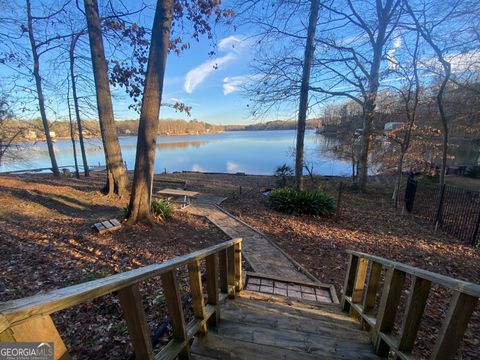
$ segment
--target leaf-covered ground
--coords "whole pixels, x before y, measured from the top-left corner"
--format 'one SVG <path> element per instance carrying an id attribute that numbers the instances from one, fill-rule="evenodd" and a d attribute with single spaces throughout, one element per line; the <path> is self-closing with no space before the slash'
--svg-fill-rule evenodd
<path id="1" fill-rule="evenodd" d="M 0 302 L 44 292 L 49 290 L 87 281 L 150 264 L 155 263 L 227 240 L 226 236 L 203 218 L 178 213 L 168 222 L 151 227 L 139 226 L 124 228 L 117 232 L 101 235 L 96 234 L 90 227 L 96 222 L 113 218 L 122 219 L 127 200 L 103 196 L 98 191 L 104 179 L 100 174 L 88 180 L 70 178 L 54 179 L 49 175 L 38 175 L 0 176 Z M 54 314 L 53 318 L 70 352 L 78 359 L 92 359 L 109 358 L 128 359 L 131 355 L 131 346 L 117 295 L 110 295 Z M 160 281 L 156 279 L 142 284 L 141 289 L 149 326 L 153 333 L 166 316 Z M 188 291 L 186 269 L 178 273 L 184 291 Z M 186 317 L 191 316 L 190 309 L 186 308 Z"/>
<path id="2" fill-rule="evenodd" d="M 347 255 L 345 250 L 350 249 L 368 253 L 409 264 L 438 273 L 480 284 L 480 250 L 461 244 L 454 238 L 439 231 L 435 233 L 432 226 L 410 215 L 402 215 L 400 211 L 395 211 L 389 206 L 390 188 L 386 183 L 372 185 L 368 194 L 362 195 L 347 190 L 344 194 L 342 205 L 342 216 L 338 222 L 333 218 L 318 218 L 296 215 L 288 215 L 273 211 L 260 191 L 254 189 L 224 203 L 224 208 L 261 231 L 274 240 L 288 253 L 321 281 L 334 284 L 340 296 L 346 271 Z M 416 354 L 421 358 L 427 358 L 447 309 L 450 293 L 434 285 L 429 298 L 426 315 L 422 323 L 416 348 Z M 467 330 L 461 350 L 463 359 L 480 359 L 480 306 L 478 304 Z M 320 186 L 336 198 L 338 183 L 334 180 L 322 182 Z M 404 304 L 407 290 L 401 295 Z M 396 324 L 397 330 L 400 323 L 400 314 Z M 408 280 L 405 289 L 409 287 Z"/>
<path id="3" fill-rule="evenodd" d="M 102 196 L 98 191 L 104 180 L 103 175 L 97 175 L 90 179 L 53 179 L 50 175 L 36 175 L 0 176 L 0 302 L 105 276 L 184 254 L 226 239 L 224 234 L 203 219 L 178 213 L 172 221 L 152 228 L 142 227 L 125 228 L 116 233 L 98 236 L 89 227 L 99 219 L 121 218 L 126 201 Z M 270 209 L 261 191 L 272 187 L 272 178 L 264 176 L 253 176 L 189 173 L 179 173 L 156 176 L 156 187 L 172 187 L 171 181 L 186 181 L 188 189 L 229 197 L 224 204 L 225 208 L 278 242 L 280 246 L 324 283 L 333 283 L 340 295 L 346 268 L 346 249 L 353 249 L 381 256 L 461 279 L 480 283 L 480 250 L 460 244 L 455 238 L 433 230 L 431 225 L 391 209 L 389 205 L 390 185 L 383 183 L 373 185 L 366 196 L 346 190 L 342 205 L 342 215 L 340 220 L 281 214 Z M 53 318 L 69 348 L 77 358 L 86 359 L 109 357 L 128 359 L 131 355 L 131 347 L 117 296 L 112 295 L 56 314 Z M 448 306 L 450 293 L 439 287 L 433 287 L 416 346 L 417 356 L 427 358 Z M 141 289 L 150 329 L 154 331 L 165 315 L 160 282 L 156 279 L 142 285 Z M 480 304 L 473 315 L 461 349 L 463 359 L 480 359 Z M 336 198 L 337 183 L 335 179 L 322 181 L 321 186 Z M 185 292 L 188 288 L 184 271 L 179 274 Z M 406 289 L 402 295 L 403 304 L 407 294 Z M 188 308 L 185 316 L 192 316 Z M 397 318 L 397 328 L 400 321 L 400 314 Z"/>

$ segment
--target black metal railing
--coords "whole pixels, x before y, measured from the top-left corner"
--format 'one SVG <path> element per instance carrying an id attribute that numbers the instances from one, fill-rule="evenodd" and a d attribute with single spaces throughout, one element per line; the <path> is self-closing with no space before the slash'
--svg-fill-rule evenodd
<path id="1" fill-rule="evenodd" d="M 456 237 L 463 242 L 476 246 L 479 242 L 480 234 L 480 191 L 466 189 L 449 185 L 445 185 L 441 186 L 424 182 L 418 182 L 410 177 L 407 182 L 405 197 L 405 206 L 408 211 L 420 217 L 432 222 L 435 226 Z"/>

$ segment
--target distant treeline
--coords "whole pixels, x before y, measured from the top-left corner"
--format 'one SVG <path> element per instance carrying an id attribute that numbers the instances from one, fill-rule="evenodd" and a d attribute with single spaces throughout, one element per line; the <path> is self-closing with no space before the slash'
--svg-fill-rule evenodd
<path id="1" fill-rule="evenodd" d="M 234 131 L 257 130 L 292 130 L 296 129 L 297 121 L 295 120 L 273 120 L 275 121 L 262 122 L 250 125 L 226 125 L 225 128 L 226 131 Z M 320 123 L 320 119 L 311 119 L 307 121 L 307 129 L 313 129 L 318 128 Z"/>
<path id="2" fill-rule="evenodd" d="M 207 134 L 223 132 L 226 129 L 221 125 L 215 125 L 193 119 L 189 121 L 177 119 L 161 119 L 159 123 L 158 134 L 166 136 Z M 40 119 L 27 120 L 11 119 L 5 120 L 4 128 L 6 128 L 17 131 L 21 130 L 21 134 L 16 139 L 16 141 L 27 141 L 44 140 L 45 136 L 42 123 Z M 70 125 L 69 121 L 54 121 L 50 123 L 50 131 L 53 138 L 60 139 L 70 138 Z M 119 136 L 137 135 L 138 127 L 138 120 L 125 120 L 116 122 L 118 132 Z M 93 138 L 100 137 L 100 129 L 98 120 L 82 120 L 83 130 L 85 138 Z M 75 134 L 77 137 L 78 133 L 75 123 Z"/>
<path id="3" fill-rule="evenodd" d="M 243 131 L 248 130 L 252 131 L 271 130 L 292 130 L 296 129 L 296 120 L 278 120 L 258 123 L 250 125 L 216 125 L 194 119 L 189 121 L 178 119 L 161 119 L 159 123 L 158 134 L 164 136 L 195 135 L 220 133 L 226 131 Z M 40 141 L 45 139 L 43 127 L 41 119 L 26 120 L 14 119 L 6 119 L 4 127 L 14 131 L 21 130 L 21 135 L 16 138 L 16 141 Z M 70 122 L 65 120 L 63 121 L 54 121 L 50 122 L 50 128 L 51 134 L 54 139 L 63 139 L 70 138 Z M 138 127 L 138 120 L 122 120 L 116 122 L 117 129 L 120 136 L 126 136 L 137 135 Z M 100 137 L 100 129 L 98 120 L 82 120 L 83 132 L 85 138 L 95 138 Z M 307 121 L 307 128 L 312 129 L 318 128 L 322 119 L 311 119 Z M 75 122 L 75 137 L 79 136 Z"/>

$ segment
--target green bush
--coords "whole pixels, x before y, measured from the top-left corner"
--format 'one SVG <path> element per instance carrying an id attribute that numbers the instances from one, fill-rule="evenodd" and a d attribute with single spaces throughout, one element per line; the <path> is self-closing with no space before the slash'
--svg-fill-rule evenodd
<path id="1" fill-rule="evenodd" d="M 480 166 L 473 166 L 469 168 L 468 168 L 465 173 L 465 176 L 472 178 L 480 178 Z"/>
<path id="2" fill-rule="evenodd" d="M 278 211 L 288 213 L 292 213 L 305 214 L 317 216 L 327 216 L 335 210 L 334 201 L 329 195 L 323 192 L 315 191 L 300 191 L 289 188 L 275 189 L 267 196 L 273 208 Z"/>
<path id="3" fill-rule="evenodd" d="M 175 210 L 172 204 L 166 200 L 164 199 L 154 199 L 151 204 L 151 211 L 154 217 L 158 219 L 159 220 L 165 220 L 171 217 L 172 217 L 173 214 Z"/>

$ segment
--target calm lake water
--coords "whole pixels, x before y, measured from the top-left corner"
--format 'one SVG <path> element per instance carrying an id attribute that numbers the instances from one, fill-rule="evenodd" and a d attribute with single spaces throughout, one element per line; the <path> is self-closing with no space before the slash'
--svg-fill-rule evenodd
<path id="1" fill-rule="evenodd" d="M 295 130 L 281 130 L 279 131 L 237 131 L 218 134 L 191 136 L 157 137 L 157 143 L 155 169 L 156 173 L 164 172 L 165 168 L 168 172 L 181 171 L 227 172 L 231 173 L 240 172 L 251 174 L 272 174 L 277 166 L 286 163 L 293 167 L 294 161 L 293 152 L 295 144 Z M 306 132 L 305 144 L 306 160 L 308 164 L 313 164 L 314 173 L 325 175 L 351 175 L 351 164 L 349 160 L 341 157 L 334 150 L 336 143 L 335 139 L 327 138 L 321 135 L 317 135 L 312 129 Z M 39 142 L 33 145 L 28 145 L 22 157 L 14 161 L 4 163 L 0 168 L 0 172 L 18 170 L 50 167 L 50 162 L 45 142 Z M 87 139 L 86 144 L 88 162 L 90 166 L 97 166 L 105 163 L 101 139 Z M 55 144 L 55 150 L 59 166 L 66 166 L 73 165 L 73 152 L 71 142 L 67 140 L 57 140 Z M 130 171 L 134 168 L 136 145 L 136 136 L 120 137 L 123 157 Z M 81 165 L 79 149 L 77 146 L 77 154 Z"/>

